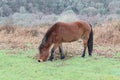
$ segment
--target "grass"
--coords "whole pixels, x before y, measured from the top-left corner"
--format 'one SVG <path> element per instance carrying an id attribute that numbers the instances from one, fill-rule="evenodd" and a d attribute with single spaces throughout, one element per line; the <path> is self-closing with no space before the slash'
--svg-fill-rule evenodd
<path id="1" fill-rule="evenodd" d="M 106 58 L 102 56 L 94 55 L 92 56 L 94 57 L 88 57 L 87 54 L 85 58 L 80 58 L 82 57 L 78 56 L 64 60 L 56 60 L 52 62 L 49 61 L 41 63 L 38 63 L 37 60 L 32 58 L 35 54 L 35 50 L 25 50 L 27 51 L 19 50 L 0 50 L 0 80 L 120 80 L 120 53 L 118 52 L 116 56 L 118 57 L 116 58 L 117 57 L 110 58 Z M 12 54 L 13 53 L 15 54 Z"/>

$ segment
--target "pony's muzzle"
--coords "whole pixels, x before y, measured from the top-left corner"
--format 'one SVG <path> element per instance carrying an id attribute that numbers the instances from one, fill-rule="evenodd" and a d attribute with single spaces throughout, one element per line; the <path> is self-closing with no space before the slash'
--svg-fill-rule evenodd
<path id="1" fill-rule="evenodd" d="M 41 59 L 39 59 L 38 62 L 43 62 L 43 60 Z"/>

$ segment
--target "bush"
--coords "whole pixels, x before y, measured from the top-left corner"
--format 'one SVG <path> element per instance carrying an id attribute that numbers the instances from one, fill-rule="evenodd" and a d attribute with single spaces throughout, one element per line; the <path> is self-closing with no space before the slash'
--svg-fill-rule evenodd
<path id="1" fill-rule="evenodd" d="M 111 13 L 117 13 L 118 10 L 119 12 L 120 8 L 120 1 L 113 1 L 109 3 L 108 8 Z"/>
<path id="2" fill-rule="evenodd" d="M 41 24 L 40 23 L 40 20 L 38 16 L 34 14 L 27 13 L 21 14 L 23 13 L 16 13 L 12 15 L 12 17 L 14 25 L 18 26 L 22 26 L 31 27 L 37 25 Z"/>
<path id="3" fill-rule="evenodd" d="M 0 17 L 0 26 L 2 26 L 4 22 L 5 17 L 4 19 L 4 17 Z"/>
<path id="4" fill-rule="evenodd" d="M 27 12 L 25 8 L 26 7 L 21 6 L 19 10 L 20 13 L 26 13 Z"/>
<path id="5" fill-rule="evenodd" d="M 108 21 L 110 21 L 115 19 L 116 20 L 120 20 L 120 15 L 116 14 L 111 14 L 107 16 L 105 20 Z"/>
<path id="6" fill-rule="evenodd" d="M 66 10 L 68 11 L 61 12 L 63 13 L 59 15 L 58 20 L 59 21 L 70 22 L 78 20 L 78 18 L 76 14 L 71 10 Z"/>
<path id="7" fill-rule="evenodd" d="M 44 25 L 47 24 L 52 24 L 56 22 L 57 20 L 57 15 L 53 14 L 51 15 L 45 15 L 41 17 L 40 24 Z"/>
<path id="8" fill-rule="evenodd" d="M 93 16 L 98 14 L 96 13 L 98 13 L 96 8 L 92 7 L 87 7 L 89 8 L 83 8 L 85 9 L 81 10 L 81 13 L 82 15 L 87 14 L 89 16 Z"/>
<path id="9" fill-rule="evenodd" d="M 104 4 L 102 3 L 93 3 L 95 4 L 95 8 L 99 9 L 100 8 L 104 8 Z"/>
<path id="10" fill-rule="evenodd" d="M 103 15 L 107 13 L 107 10 L 105 8 L 101 8 L 97 10 L 99 11 L 99 13 Z"/>
<path id="11" fill-rule="evenodd" d="M 0 12 L 4 18 L 4 16 L 10 16 L 8 15 L 12 14 L 12 9 L 7 5 L 3 5 L 1 9 L 2 12 Z"/>

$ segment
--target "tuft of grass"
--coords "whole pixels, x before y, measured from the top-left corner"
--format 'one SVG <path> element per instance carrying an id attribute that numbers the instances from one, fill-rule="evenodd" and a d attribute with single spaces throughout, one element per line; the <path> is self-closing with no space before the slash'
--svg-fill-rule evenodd
<path id="1" fill-rule="evenodd" d="M 44 62 L 40 63 L 37 62 L 37 60 L 32 58 L 31 56 L 34 56 L 36 51 L 31 49 L 26 51 L 22 50 L 13 51 L 14 52 L 17 54 L 8 54 L 6 53 L 13 52 L 10 50 L 0 50 L 0 79 L 3 80 L 39 80 L 119 80 L 120 78 L 120 63 L 119 59 L 115 57 L 111 58 L 106 58 L 102 56 L 94 55 L 91 57 L 86 56 L 85 58 L 80 58 L 82 57 L 78 56 L 63 60 L 56 60 L 51 62 L 49 61 Z M 116 56 L 119 56 L 120 54 L 120 52 L 118 52 Z"/>

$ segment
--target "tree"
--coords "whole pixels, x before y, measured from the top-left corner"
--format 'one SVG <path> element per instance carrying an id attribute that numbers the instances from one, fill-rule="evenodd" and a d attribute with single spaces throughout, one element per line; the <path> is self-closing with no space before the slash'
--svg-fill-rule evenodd
<path id="1" fill-rule="evenodd" d="M 3 10 L 2 14 L 4 15 L 1 16 L 5 17 L 3 16 L 8 16 L 12 13 L 12 9 L 7 5 L 6 4 L 2 6 L 2 10 Z"/>
<path id="2" fill-rule="evenodd" d="M 81 14 L 84 15 L 93 16 L 98 14 L 96 13 L 98 13 L 96 8 L 92 7 L 87 7 L 89 8 L 83 8 L 85 9 L 81 10 Z"/>
<path id="3" fill-rule="evenodd" d="M 3 16 L 3 10 L 1 6 L 0 9 L 0 16 Z"/>
<path id="4" fill-rule="evenodd" d="M 111 13 L 115 13 L 119 12 L 120 8 L 120 1 L 113 1 L 109 3 L 108 8 Z"/>
<path id="5" fill-rule="evenodd" d="M 21 6 L 19 10 L 20 13 L 26 13 L 27 12 L 25 8 L 26 7 Z"/>

